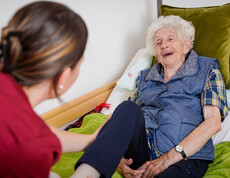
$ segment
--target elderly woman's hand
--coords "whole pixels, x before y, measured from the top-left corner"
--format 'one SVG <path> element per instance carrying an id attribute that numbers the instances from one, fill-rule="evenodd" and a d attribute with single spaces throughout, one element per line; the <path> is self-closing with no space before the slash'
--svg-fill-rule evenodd
<path id="1" fill-rule="evenodd" d="M 145 172 L 142 177 L 143 178 L 149 178 L 147 177 L 151 178 L 167 169 L 170 165 L 169 160 L 168 153 L 165 154 L 158 158 L 154 160 L 150 161 L 148 162 L 150 162 Z"/>
<path id="2" fill-rule="evenodd" d="M 139 168 L 136 170 L 134 170 L 129 167 L 133 162 L 133 160 L 131 158 L 129 159 L 122 158 L 118 166 L 118 172 L 121 174 L 126 178 L 131 178 L 129 177 L 136 178 L 141 178 L 146 169 L 150 162 L 149 161 L 144 164 Z"/>

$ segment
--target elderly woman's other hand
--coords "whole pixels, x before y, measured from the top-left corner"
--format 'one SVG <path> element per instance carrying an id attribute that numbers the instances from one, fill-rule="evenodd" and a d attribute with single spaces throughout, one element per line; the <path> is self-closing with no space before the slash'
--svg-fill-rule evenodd
<path id="1" fill-rule="evenodd" d="M 146 169 L 150 162 L 151 161 L 149 161 L 144 164 L 139 168 L 136 170 L 131 169 L 129 166 L 133 163 L 133 159 L 132 158 L 128 159 L 122 158 L 118 166 L 118 172 L 124 176 L 126 178 L 131 178 L 129 177 L 136 178 L 141 178 Z"/>
<path id="2" fill-rule="evenodd" d="M 142 177 L 143 178 L 151 178 L 167 169 L 170 165 L 169 156 L 168 158 L 168 153 L 165 154 L 158 158 L 154 160 L 147 162 L 145 163 L 149 163 L 148 164 L 147 168 Z"/>

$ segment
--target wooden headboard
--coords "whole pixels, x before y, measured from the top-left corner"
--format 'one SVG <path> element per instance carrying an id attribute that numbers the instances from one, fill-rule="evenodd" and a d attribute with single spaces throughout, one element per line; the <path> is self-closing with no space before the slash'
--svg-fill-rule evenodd
<path id="1" fill-rule="evenodd" d="M 47 123 L 56 127 L 60 127 L 70 122 L 79 117 L 92 110 L 97 106 L 106 101 L 116 84 L 116 80 L 89 93 L 73 100 L 60 106 L 41 115 L 41 116 L 45 121 Z"/>

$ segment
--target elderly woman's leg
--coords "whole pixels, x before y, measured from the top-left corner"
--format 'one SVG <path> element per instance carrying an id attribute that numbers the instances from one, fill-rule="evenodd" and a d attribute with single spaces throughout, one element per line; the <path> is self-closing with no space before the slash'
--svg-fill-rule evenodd
<path id="1" fill-rule="evenodd" d="M 113 114 L 111 118 L 104 126 L 101 130 L 97 138 L 85 152 L 84 154 L 77 163 L 75 167 L 77 168 L 81 163 L 85 163 L 90 165 L 99 171 L 103 176 L 107 177 L 111 177 L 115 171 L 121 159 L 125 154 L 129 147 L 129 156 L 132 156 L 134 163 L 134 167 L 139 167 L 148 160 L 149 160 L 150 154 L 145 129 L 144 117 L 142 111 L 137 104 L 130 101 L 126 101 L 119 105 Z"/>

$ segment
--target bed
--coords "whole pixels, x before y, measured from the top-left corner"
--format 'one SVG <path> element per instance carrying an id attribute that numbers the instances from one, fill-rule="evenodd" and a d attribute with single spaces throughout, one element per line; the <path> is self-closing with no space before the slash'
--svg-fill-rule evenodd
<path id="1" fill-rule="evenodd" d="M 41 116 L 47 123 L 57 127 L 64 127 L 83 115 L 85 116 L 81 127 L 69 129 L 70 132 L 83 133 L 91 133 L 104 122 L 107 117 L 120 103 L 128 98 L 135 86 L 135 80 L 140 71 L 151 66 L 155 61 L 154 57 L 148 54 L 147 50 L 144 48 L 137 51 L 127 68 L 119 79 L 108 84 L 98 89 L 76 99 L 65 104 L 42 115 Z M 220 67 L 227 89 L 227 97 L 229 105 L 230 97 L 230 12 L 230 3 L 226 5 L 197 8 L 179 8 L 161 4 L 161 1 L 158 1 L 159 11 L 159 15 L 178 15 L 187 20 L 192 21 L 196 29 L 194 50 L 200 55 L 212 57 L 219 59 L 220 63 Z M 217 134 L 212 138 L 215 145 L 215 159 L 214 163 L 210 165 L 207 172 L 204 177 L 206 178 L 217 177 L 230 177 L 230 112 L 222 124 L 222 131 Z M 69 177 L 74 171 L 74 165 L 83 153 L 84 152 L 78 153 L 64 153 L 59 161 L 52 169 L 52 171 L 57 173 L 62 177 Z M 111 104 L 109 109 L 104 108 L 98 113 L 84 115 L 94 109 L 99 105 L 105 102 Z M 112 177 L 122 177 L 117 171 Z"/>

